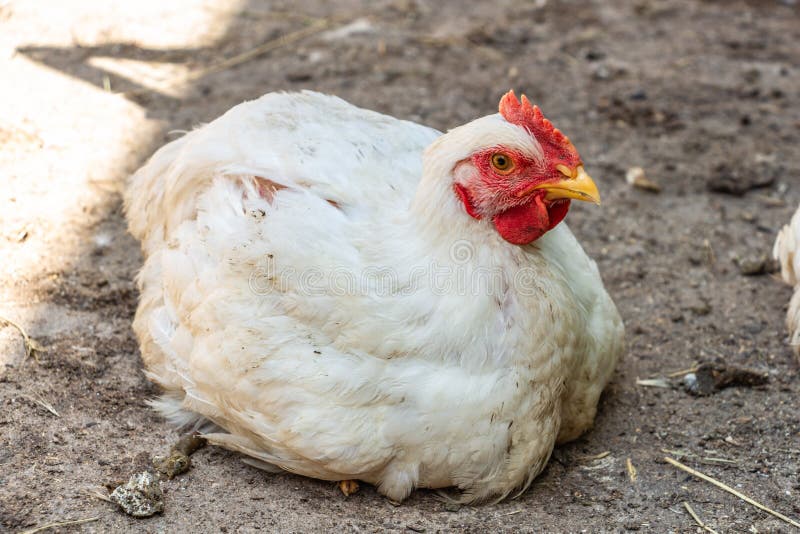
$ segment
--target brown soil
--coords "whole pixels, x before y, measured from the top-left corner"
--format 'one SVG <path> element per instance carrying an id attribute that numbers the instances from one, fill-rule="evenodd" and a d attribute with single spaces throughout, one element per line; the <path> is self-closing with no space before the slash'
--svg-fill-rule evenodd
<path id="1" fill-rule="evenodd" d="M 783 316 L 791 291 L 769 275 L 743 276 L 735 261 L 768 253 L 776 232 L 800 201 L 800 9 L 794 1 L 699 1 L 573 2 L 505 0 L 475 4 L 406 0 L 374 2 L 303 0 L 292 2 L 197 0 L 75 3 L 0 1 L 0 315 L 21 323 L 48 351 L 23 362 L 23 346 L 15 329 L 0 326 L 0 530 L 18 531 L 55 521 L 99 517 L 97 521 L 62 530 L 175 532 L 359 530 L 468 531 L 696 531 L 696 525 L 681 504 L 687 500 L 709 525 L 721 532 L 789 532 L 792 527 L 662 461 L 666 449 L 683 453 L 682 461 L 795 518 L 800 517 L 800 384 L 798 366 L 786 344 Z M 521 498 L 498 505 L 447 510 L 433 492 L 419 491 L 396 508 L 367 487 L 346 500 L 332 484 L 288 475 L 271 475 L 244 465 L 237 455 L 210 446 L 195 454 L 191 472 L 165 483 L 165 513 L 146 520 L 129 518 L 84 490 L 125 479 L 154 453 L 165 453 L 178 435 L 144 404 L 158 392 L 143 376 L 130 324 L 137 297 L 133 279 L 141 261 L 137 243 L 126 233 L 119 202 L 126 175 L 176 131 L 210 119 L 239 102 L 269 91 L 310 88 L 339 95 L 358 105 L 445 129 L 493 111 L 500 95 L 510 87 L 526 92 L 575 141 L 606 200 L 601 208 L 575 207 L 567 221 L 597 262 L 629 328 L 629 350 L 603 400 L 595 430 L 556 451 L 546 471 Z M 637 386 L 637 379 L 664 376 L 701 360 L 716 360 L 769 373 L 766 386 L 730 387 L 704 397 L 689 396 L 683 389 Z M 258 56 L 226 68 L 203 70 L 287 33 L 291 37 Z M 663 190 L 658 194 L 629 187 L 623 176 L 631 166 L 641 166 Z M 305 35 L 290 34 L 324 18 L 331 26 Z M 626 466 L 628 458 L 639 474 L 633 482 Z M 585 458 L 608 450 L 603 459 Z"/>

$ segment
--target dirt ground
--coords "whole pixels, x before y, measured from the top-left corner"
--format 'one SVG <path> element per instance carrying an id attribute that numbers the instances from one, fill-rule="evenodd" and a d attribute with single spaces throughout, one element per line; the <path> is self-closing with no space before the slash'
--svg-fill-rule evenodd
<path id="1" fill-rule="evenodd" d="M 475 4 L 413 0 L 359 2 L 222 0 L 34 2 L 0 0 L 0 315 L 21 324 L 47 351 L 27 361 L 17 330 L 0 326 L 0 530 L 16 532 L 58 521 L 98 518 L 60 531 L 230 532 L 269 531 L 604 531 L 693 532 L 699 529 L 681 504 L 686 501 L 717 532 L 789 532 L 794 528 L 661 460 L 668 454 L 793 518 L 800 518 L 800 367 L 787 346 L 783 318 L 790 291 L 770 275 L 743 276 L 739 266 L 769 252 L 776 232 L 800 201 L 800 7 L 793 1 L 697 1 L 573 2 L 505 0 Z M 433 492 L 419 491 L 397 508 L 368 487 L 347 500 L 329 483 L 254 470 L 230 452 L 208 447 L 195 455 L 193 471 L 165 484 L 166 510 L 144 521 L 129 518 L 87 491 L 125 478 L 178 435 L 144 404 L 158 392 L 144 377 L 130 325 L 138 297 L 132 280 L 142 261 L 137 244 L 126 232 L 119 201 L 127 175 L 175 131 L 212 119 L 235 104 L 270 91 L 309 88 L 336 94 L 356 104 L 444 129 L 495 111 L 499 97 L 511 87 L 528 94 L 571 137 L 603 193 L 603 207 L 575 206 L 567 222 L 598 264 L 628 326 L 629 352 L 603 399 L 594 431 L 555 452 L 548 468 L 519 500 L 449 511 Z M 693 397 L 680 388 L 644 387 L 636 379 L 663 377 L 706 359 L 768 371 L 767 386 L 728 388 L 708 397 Z M 624 172 L 638 165 L 663 189 L 657 194 L 629 187 Z M 242 55 L 266 43 L 260 54 Z M 631 481 L 628 458 L 638 473 Z"/>

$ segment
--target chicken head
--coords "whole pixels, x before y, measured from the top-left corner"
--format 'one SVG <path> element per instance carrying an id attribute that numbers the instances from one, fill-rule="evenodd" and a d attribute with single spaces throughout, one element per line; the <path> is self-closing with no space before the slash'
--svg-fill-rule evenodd
<path id="1" fill-rule="evenodd" d="M 552 125 L 523 94 L 520 102 L 511 90 L 500 101 L 499 109 L 506 132 L 498 137 L 498 143 L 479 147 L 466 158 L 457 162 L 453 170 L 454 190 L 469 215 L 476 219 L 489 219 L 502 237 L 511 244 L 522 245 L 529 244 L 557 225 L 565 217 L 572 199 L 599 203 L 600 199 L 596 185 L 585 171 L 579 154 L 568 138 Z"/>

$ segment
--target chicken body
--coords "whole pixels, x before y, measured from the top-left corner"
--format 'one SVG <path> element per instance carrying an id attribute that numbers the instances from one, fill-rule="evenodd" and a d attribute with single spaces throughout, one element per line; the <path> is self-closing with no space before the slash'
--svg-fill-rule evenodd
<path id="1" fill-rule="evenodd" d="M 800 208 L 798 208 L 790 222 L 781 229 L 774 244 L 773 255 L 780 262 L 782 279 L 795 289 L 789 304 L 786 321 L 790 336 L 790 342 L 794 349 L 796 355 L 800 358 Z"/>
<path id="2" fill-rule="evenodd" d="M 161 148 L 134 176 L 125 200 L 131 232 L 141 240 L 146 260 L 138 279 L 142 298 L 134 322 L 148 376 L 167 391 L 155 407 L 178 424 L 199 415 L 225 430 L 208 435 L 209 441 L 289 471 L 325 480 L 359 479 L 373 484 L 390 499 L 401 502 L 416 487 L 459 487 L 463 502 L 503 498 L 526 487 L 544 467 L 555 444 L 575 438 L 592 425 L 599 397 L 623 348 L 623 326 L 597 270 L 563 222 L 525 247 L 510 244 L 486 221 L 468 216 L 453 190 L 452 169 L 479 145 L 525 143 L 526 132 L 491 114 L 443 135 L 432 129 L 355 107 L 337 98 L 308 92 L 298 94 L 271 94 L 237 106 L 218 119 Z"/>

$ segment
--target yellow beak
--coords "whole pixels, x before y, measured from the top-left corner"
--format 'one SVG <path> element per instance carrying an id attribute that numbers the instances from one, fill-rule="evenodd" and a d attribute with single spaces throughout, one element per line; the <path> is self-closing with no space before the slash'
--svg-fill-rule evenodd
<path id="1" fill-rule="evenodd" d="M 565 175 L 565 179 L 555 182 L 547 183 L 539 185 L 523 193 L 528 194 L 537 189 L 542 189 L 546 190 L 546 200 L 571 199 L 593 202 L 600 205 L 600 195 L 596 185 L 592 179 L 585 171 L 582 164 L 572 171 L 565 166 L 559 164 L 558 170 Z"/>

